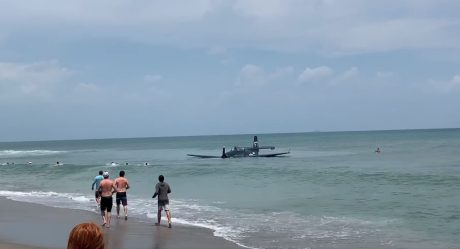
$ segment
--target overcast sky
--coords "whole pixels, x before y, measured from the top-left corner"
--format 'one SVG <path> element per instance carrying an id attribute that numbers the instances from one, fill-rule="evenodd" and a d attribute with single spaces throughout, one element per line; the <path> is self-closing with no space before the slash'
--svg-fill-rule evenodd
<path id="1" fill-rule="evenodd" d="M 76 1 L 46 0 L 42 1 L 0 0 L 0 141 L 128 137 L 172 136 L 187 135 L 364 130 L 460 127 L 460 0 L 194 0 L 162 1 L 80 0 Z"/>

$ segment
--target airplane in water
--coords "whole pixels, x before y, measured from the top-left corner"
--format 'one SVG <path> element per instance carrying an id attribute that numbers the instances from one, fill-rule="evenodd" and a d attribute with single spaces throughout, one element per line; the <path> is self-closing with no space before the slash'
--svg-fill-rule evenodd
<path id="1" fill-rule="evenodd" d="M 187 155 L 192 157 L 203 158 L 224 158 L 245 157 L 274 157 L 283 156 L 289 154 L 290 152 L 273 153 L 267 154 L 259 154 L 259 150 L 268 149 L 273 150 L 276 148 L 273 146 L 259 146 L 257 136 L 254 136 L 253 145 L 252 147 L 242 147 L 236 146 L 229 151 L 226 152 L 225 147 L 223 147 L 221 156 L 204 155 L 188 154 Z"/>

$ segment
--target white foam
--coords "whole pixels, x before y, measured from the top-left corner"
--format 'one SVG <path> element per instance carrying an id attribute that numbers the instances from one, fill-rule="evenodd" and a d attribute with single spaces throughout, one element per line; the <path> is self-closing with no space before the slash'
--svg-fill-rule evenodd
<path id="1" fill-rule="evenodd" d="M 1 151 L 0 152 L 0 157 L 8 158 L 15 157 L 34 156 L 42 156 L 58 154 L 67 152 L 66 151 L 62 151 L 42 150 L 3 150 Z"/>
<path id="2" fill-rule="evenodd" d="M 169 202 L 173 213 L 173 222 L 181 224 L 211 229 L 214 235 L 225 239 L 247 248 L 263 248 L 271 246 L 268 241 L 254 241 L 249 238 L 270 237 L 277 240 L 274 246 L 293 241 L 320 241 L 324 240 L 333 241 L 338 241 L 350 239 L 359 239 L 374 234 L 389 223 L 379 221 L 375 222 L 347 217 L 321 216 L 323 217 L 311 216 L 307 217 L 291 212 L 244 213 L 228 208 L 212 206 L 197 200 L 174 199 Z M 50 206 L 94 211 L 94 200 L 92 195 L 84 195 L 77 193 L 63 193 L 34 191 L 30 192 L 8 191 L 0 191 L 0 195 L 13 200 L 37 203 Z M 143 220 L 155 220 L 157 204 L 155 200 L 139 197 L 132 195 L 129 199 L 130 214 Z"/>
<path id="3" fill-rule="evenodd" d="M 36 203 L 49 206 L 75 209 L 92 210 L 90 205 L 92 198 L 89 196 L 84 196 L 78 193 L 59 193 L 50 191 L 50 192 L 33 191 L 29 192 L 11 191 L 0 191 L 0 195 L 12 200 L 32 203 Z"/>

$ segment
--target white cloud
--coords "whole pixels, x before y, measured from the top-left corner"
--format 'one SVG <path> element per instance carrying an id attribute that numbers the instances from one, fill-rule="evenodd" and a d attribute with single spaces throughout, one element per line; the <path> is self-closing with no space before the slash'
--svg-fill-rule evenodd
<path id="1" fill-rule="evenodd" d="M 358 68 L 357 67 L 353 67 L 346 71 L 340 76 L 342 80 L 349 80 L 354 78 L 358 76 L 359 72 Z"/>
<path id="2" fill-rule="evenodd" d="M 324 66 L 319 66 L 321 67 L 311 68 L 307 67 L 298 77 L 298 81 L 302 83 L 315 82 L 323 80 L 328 78 L 332 76 L 334 73 L 332 69 L 328 67 Z"/>
<path id="3" fill-rule="evenodd" d="M 460 74 L 453 76 L 453 78 L 447 81 L 443 81 L 429 80 L 429 85 L 433 88 L 439 92 L 444 93 L 449 93 L 455 90 L 460 89 Z"/>
<path id="4" fill-rule="evenodd" d="M 36 83 L 53 82 L 58 81 L 68 76 L 71 72 L 67 68 L 60 66 L 58 61 L 54 60 L 49 61 L 42 61 L 26 64 L 28 63 L 16 63 L 0 62 L 0 81 L 5 82 L 18 82 L 22 83 L 26 82 L 38 82 Z"/>
<path id="5" fill-rule="evenodd" d="M 287 67 L 277 68 L 270 72 L 265 71 L 264 68 L 251 64 L 247 64 L 241 69 L 237 78 L 236 85 L 239 86 L 263 86 L 277 80 L 282 79 L 292 74 L 295 70 L 291 67 Z"/>
<path id="6" fill-rule="evenodd" d="M 291 6 L 290 4 L 286 4 L 286 1 L 280 0 L 236 0 L 233 7 L 236 11 L 241 13 L 247 16 L 252 16 L 262 18 L 266 18 L 281 17 L 285 15 L 288 11 Z"/>
<path id="7" fill-rule="evenodd" d="M 31 63 L 12 63 L 4 62 L 0 63 L 0 86 L 2 90 L 0 94 L 4 97 L 12 98 L 29 97 L 39 97 L 46 98 L 50 97 L 64 80 L 69 78 L 72 74 L 72 72 L 66 68 L 59 65 L 58 61 L 54 60 L 49 61 L 42 61 Z"/>
<path id="8" fill-rule="evenodd" d="M 294 67 L 290 66 L 286 66 L 288 67 L 284 67 L 278 68 L 272 73 L 271 78 L 275 79 L 284 77 L 292 74 L 293 72 L 294 74 Z"/>
<path id="9" fill-rule="evenodd" d="M 451 81 L 452 84 L 456 86 L 459 85 L 460 85 L 460 75 L 455 75 Z"/>
<path id="10" fill-rule="evenodd" d="M 266 83 L 266 74 L 263 68 L 260 67 L 255 65 L 249 64 L 247 64 L 241 69 L 237 80 L 236 85 L 262 85 Z"/>
<path id="11" fill-rule="evenodd" d="M 400 49 L 446 48 L 458 48 L 459 33 L 451 29 L 459 26 L 460 22 L 452 20 L 451 21 L 436 19 L 401 18 L 397 19 L 370 21 L 357 23 L 351 27 L 347 27 L 334 33 L 330 37 L 331 41 L 334 36 L 336 39 L 334 47 L 339 51 L 360 52 L 392 51 Z"/>
<path id="12" fill-rule="evenodd" d="M 354 79 L 356 79 L 359 75 L 359 71 L 357 67 L 353 67 L 340 74 L 336 77 L 330 81 L 331 86 L 332 85 L 336 85 L 342 83 L 346 83 L 350 82 Z"/>
<path id="13" fill-rule="evenodd" d="M 49 0 L 24 4 L 19 1 L 3 1 L 0 11 L 0 28 L 8 35 L 40 27 L 45 37 L 50 32 L 60 31 L 62 40 L 66 35 L 72 37 L 81 33 L 95 37 L 114 37 L 156 44 L 166 44 L 174 46 L 207 48 L 215 46 L 229 48 L 261 48 L 279 51 L 310 51 L 334 54 L 349 53 L 360 53 L 406 49 L 431 48 L 460 48 L 460 21 L 453 10 L 460 8 L 460 2 L 455 0 L 429 1 L 408 0 L 384 2 L 361 0 L 343 1 L 333 0 L 313 1 L 291 0 L 245 0 L 225 1 L 221 0 L 171 1 L 154 1 L 140 0 L 135 3 L 120 0 L 114 1 L 105 0 L 99 1 L 68 1 Z"/>
<path id="14" fill-rule="evenodd" d="M 139 23 L 165 21 L 169 22 L 180 21 L 192 21 L 202 17 L 213 8 L 213 1 L 209 0 L 200 0 L 190 1 L 186 0 L 170 1 L 156 1 L 140 0 L 135 3 L 130 1 L 118 0 L 114 1 L 110 0 L 92 1 L 88 0 L 72 1 L 63 2 L 58 0 L 46 0 L 42 2 L 30 2 L 27 4 L 23 4 L 16 1 L 3 1 L 3 7 L 0 11 L 1 16 L 0 20 L 8 19 L 18 21 L 27 19 L 30 20 L 40 20 L 46 22 L 57 20 L 65 21 L 69 23 L 104 25 L 129 25 Z"/>
<path id="15" fill-rule="evenodd" d="M 451 88 L 460 87 L 460 75 L 455 75 L 451 80 L 449 83 L 449 87 Z"/>

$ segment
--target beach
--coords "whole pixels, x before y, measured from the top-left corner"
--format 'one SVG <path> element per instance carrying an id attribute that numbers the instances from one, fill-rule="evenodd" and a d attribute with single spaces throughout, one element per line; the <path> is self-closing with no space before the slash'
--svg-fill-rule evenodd
<path id="1" fill-rule="evenodd" d="M 92 221 L 99 224 L 101 219 L 97 212 L 49 207 L 38 204 L 21 202 L 0 198 L 0 249 L 43 249 L 66 248 L 68 236 L 72 228 L 77 224 L 84 222 Z M 122 249 L 126 248 L 145 249 L 201 248 L 217 248 L 232 249 L 241 248 L 234 244 L 218 237 L 214 237 L 211 230 L 174 224 L 172 229 L 167 228 L 166 223 L 155 227 L 153 219 L 145 222 L 134 219 L 125 220 L 116 218 L 112 209 L 112 225 L 110 229 L 104 228 L 105 243 L 107 249 Z"/>

